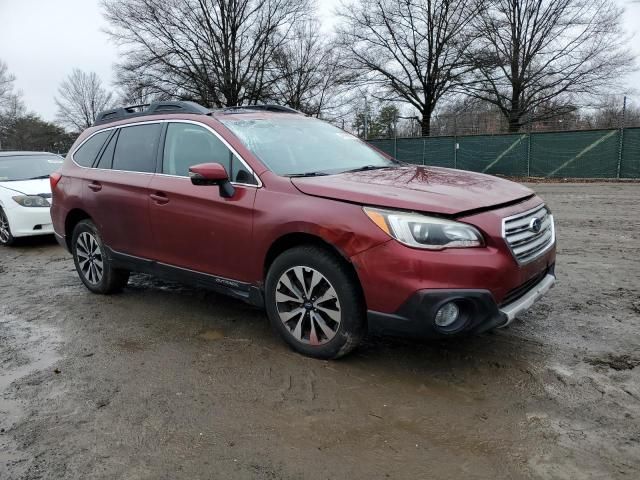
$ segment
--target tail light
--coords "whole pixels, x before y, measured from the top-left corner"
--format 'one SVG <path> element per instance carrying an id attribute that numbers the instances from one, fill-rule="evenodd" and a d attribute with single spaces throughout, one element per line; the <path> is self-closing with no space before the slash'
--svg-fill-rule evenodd
<path id="1" fill-rule="evenodd" d="M 58 172 L 55 172 L 50 175 L 50 184 L 52 192 L 55 188 L 61 179 L 62 178 L 62 174 Z"/>

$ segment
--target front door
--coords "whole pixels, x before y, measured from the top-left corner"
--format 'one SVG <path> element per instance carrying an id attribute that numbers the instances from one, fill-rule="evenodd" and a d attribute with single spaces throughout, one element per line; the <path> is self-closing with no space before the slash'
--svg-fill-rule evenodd
<path id="1" fill-rule="evenodd" d="M 156 250 L 154 258 L 161 263 L 234 280 L 247 281 L 251 257 L 252 216 L 257 184 L 254 176 L 220 137 L 208 128 L 198 124 L 183 122 L 171 122 L 167 127 L 162 158 L 162 170 L 152 178 L 150 186 L 150 215 Z M 235 193 L 231 198 L 221 197 L 217 186 L 194 186 L 188 177 L 189 166 L 213 162 L 222 163 L 234 183 Z"/>

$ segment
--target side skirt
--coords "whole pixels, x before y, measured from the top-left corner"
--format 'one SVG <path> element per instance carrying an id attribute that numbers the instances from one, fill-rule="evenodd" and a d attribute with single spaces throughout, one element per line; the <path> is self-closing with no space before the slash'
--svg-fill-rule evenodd
<path id="1" fill-rule="evenodd" d="M 264 299 L 261 289 L 251 284 L 175 266 L 115 251 L 105 246 L 109 256 L 115 268 L 127 270 L 150 275 L 169 280 L 207 289 L 242 300 L 249 304 L 264 309 Z"/>

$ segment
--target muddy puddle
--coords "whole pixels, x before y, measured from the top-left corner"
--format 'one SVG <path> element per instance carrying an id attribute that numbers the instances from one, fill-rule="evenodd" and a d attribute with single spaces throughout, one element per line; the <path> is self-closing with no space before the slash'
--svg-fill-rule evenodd
<path id="1" fill-rule="evenodd" d="M 3 367 L 0 371 L 0 466 L 19 472 L 29 457 L 28 453 L 20 450 L 18 443 L 12 439 L 12 432 L 18 422 L 29 413 L 29 405 L 22 401 L 15 398 L 15 392 L 19 391 L 21 383 L 32 381 L 34 375 L 57 375 L 55 364 L 61 359 L 56 349 L 60 344 L 60 338 L 55 329 L 42 325 L 37 325 L 21 322 L 16 316 L 0 311 L 0 363 Z"/>

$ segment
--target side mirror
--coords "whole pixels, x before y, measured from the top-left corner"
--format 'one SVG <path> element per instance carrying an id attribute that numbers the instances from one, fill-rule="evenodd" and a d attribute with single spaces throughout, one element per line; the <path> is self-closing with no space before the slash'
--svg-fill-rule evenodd
<path id="1" fill-rule="evenodd" d="M 189 174 L 192 184 L 198 186 L 207 186 L 218 185 L 220 189 L 220 195 L 223 197 L 228 198 L 232 197 L 235 192 L 233 185 L 230 182 L 228 174 L 223 166 L 218 163 L 207 163 L 193 166 L 189 168 Z"/>

